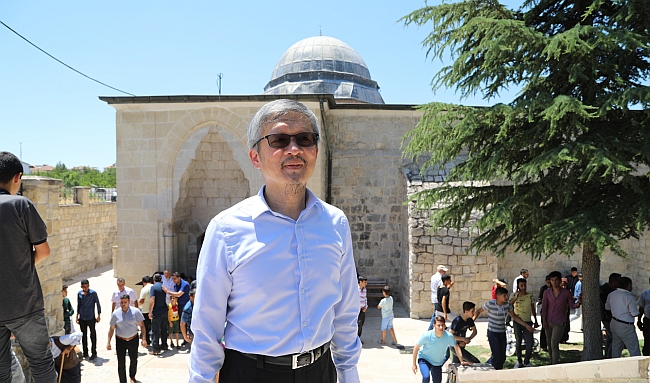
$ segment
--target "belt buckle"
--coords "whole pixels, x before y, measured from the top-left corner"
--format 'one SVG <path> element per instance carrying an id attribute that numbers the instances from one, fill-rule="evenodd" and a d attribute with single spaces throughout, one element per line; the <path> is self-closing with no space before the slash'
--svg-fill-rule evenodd
<path id="1" fill-rule="evenodd" d="M 300 354 L 296 354 L 292 355 L 292 369 L 296 369 L 312 364 L 314 361 L 314 357 L 313 350 L 311 351 L 305 352 Z M 307 355 L 309 355 L 310 358 L 308 363 L 298 365 L 298 358 L 300 358 Z"/>

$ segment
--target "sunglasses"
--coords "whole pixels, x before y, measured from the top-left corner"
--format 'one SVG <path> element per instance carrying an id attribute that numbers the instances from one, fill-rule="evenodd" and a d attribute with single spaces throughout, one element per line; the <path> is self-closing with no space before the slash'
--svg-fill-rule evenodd
<path id="1" fill-rule="evenodd" d="M 266 139 L 270 147 L 276 149 L 281 149 L 287 147 L 290 143 L 292 138 L 294 138 L 297 145 L 304 148 L 313 146 L 317 144 L 319 137 L 318 133 L 308 132 L 303 132 L 294 135 L 284 134 L 270 134 L 261 138 L 256 142 L 254 146 L 257 146 L 262 140 Z"/>

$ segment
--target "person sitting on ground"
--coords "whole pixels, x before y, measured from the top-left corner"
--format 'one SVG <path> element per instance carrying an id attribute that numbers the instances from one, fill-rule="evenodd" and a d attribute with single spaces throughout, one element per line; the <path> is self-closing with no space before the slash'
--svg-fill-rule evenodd
<path id="1" fill-rule="evenodd" d="M 393 327 L 393 321 L 394 317 L 393 310 L 393 299 L 390 295 L 390 286 L 384 286 L 382 291 L 384 298 L 380 302 L 377 308 L 381 310 L 382 318 L 381 326 L 382 334 L 382 339 L 377 342 L 381 344 L 386 344 L 386 331 L 389 330 L 393 340 L 391 343 L 393 345 L 397 345 L 397 341 L 395 333 Z"/>
<path id="2" fill-rule="evenodd" d="M 486 302 L 482 307 L 475 311 L 473 319 L 474 321 L 483 311 L 487 311 L 488 315 L 488 330 L 487 334 L 492 354 L 491 363 L 496 370 L 502 369 L 506 356 L 506 348 L 507 344 L 506 337 L 506 317 L 509 315 L 515 322 L 520 324 L 530 332 L 534 331 L 533 327 L 528 324 L 515 314 L 513 307 L 508 300 L 508 290 L 499 286 L 496 290 L 496 299 Z"/>
<path id="3" fill-rule="evenodd" d="M 531 318 L 534 318 L 534 327 L 540 327 L 535 314 L 534 299 L 532 294 L 527 292 L 527 283 L 526 279 L 520 278 L 518 281 L 518 286 L 517 291 L 512 294 L 510 298 L 510 303 L 514 306 L 514 311 L 527 325 L 533 325 Z M 532 356 L 533 340 L 533 333 L 525 330 L 519 323 L 515 322 L 513 325 L 516 342 L 516 353 L 518 361 L 514 368 L 523 367 L 532 367 L 530 361 Z M 522 362 L 522 336 L 525 341 L 526 351 L 525 358 Z"/>
<path id="4" fill-rule="evenodd" d="M 472 362 L 463 360 L 463 353 L 454 336 L 445 330 L 445 319 L 441 316 L 437 316 L 434 320 L 434 330 L 430 330 L 423 334 L 416 344 L 413 351 L 413 360 L 412 371 L 416 375 L 419 365 L 423 383 L 428 383 L 432 380 L 435 383 L 441 383 L 442 379 L 442 366 L 444 363 L 445 355 L 449 347 L 454 347 L 456 353 L 462 365 L 472 365 Z"/>
<path id="5" fill-rule="evenodd" d="M 475 312 L 475 303 L 467 301 L 463 303 L 463 313 L 452 321 L 449 331 L 452 334 L 456 337 L 461 337 L 467 339 L 461 340 L 457 340 L 457 345 L 460 346 L 462 353 L 462 360 L 469 361 L 475 363 L 480 363 L 480 361 L 465 348 L 477 334 L 477 329 L 473 319 Z M 452 363 L 460 363 L 461 360 L 455 352 L 456 348 L 450 348 L 453 355 Z M 472 330 L 472 334 L 467 338 L 466 335 L 468 329 Z"/>

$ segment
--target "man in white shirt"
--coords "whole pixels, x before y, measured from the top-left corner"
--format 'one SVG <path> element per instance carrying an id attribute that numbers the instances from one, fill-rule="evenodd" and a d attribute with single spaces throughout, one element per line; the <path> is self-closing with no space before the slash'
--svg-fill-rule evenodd
<path id="1" fill-rule="evenodd" d="M 642 352 L 644 356 L 650 356 L 650 289 L 649 289 L 642 292 L 637 302 L 639 309 L 639 314 L 637 324 L 639 328 L 643 333 L 644 339 L 645 340 Z"/>
<path id="2" fill-rule="evenodd" d="M 434 326 L 434 322 L 436 315 L 435 307 L 438 302 L 437 293 L 439 288 L 442 284 L 442 275 L 445 275 L 448 270 L 447 266 L 441 265 L 437 265 L 437 272 L 432 275 L 430 284 L 431 290 L 431 299 L 433 306 L 433 312 L 431 320 L 429 326 L 428 331 L 432 330 Z M 452 281 L 449 288 L 454 285 Z"/>
<path id="3" fill-rule="evenodd" d="M 285 381 L 296 382 L 359 383 L 357 365 L 362 345 L 357 335 L 357 322 L 359 311 L 359 295 L 350 228 L 346 216 L 338 209 L 318 199 L 305 185 L 314 171 L 318 153 L 318 121 L 313 112 L 299 102 L 281 99 L 266 104 L 257 112 L 248 126 L 247 137 L 250 159 L 254 167 L 260 169 L 265 182 L 259 193 L 222 212 L 211 221 L 207 229 L 197 268 L 198 283 L 192 321 L 194 337 L 189 363 L 190 383 L 213 383 L 218 371 L 220 382 L 256 382 Z M 219 342 L 225 334 L 225 350 Z"/>
<path id="4" fill-rule="evenodd" d="M 144 318 L 144 322 L 146 333 L 146 339 L 148 344 L 151 344 L 151 339 L 150 335 L 151 329 L 151 319 L 149 318 L 150 302 L 150 291 L 152 284 L 152 278 L 149 276 L 143 276 L 141 282 L 135 284 L 143 286 L 140 293 L 140 298 L 138 302 L 142 313 Z"/>
<path id="5" fill-rule="evenodd" d="M 640 314 L 637 305 L 637 299 L 631 294 L 632 288 L 632 282 L 630 278 L 626 277 L 621 277 L 617 289 L 608 295 L 605 307 L 606 310 L 610 310 L 612 314 L 611 331 L 613 336 L 612 349 L 612 358 L 619 358 L 625 345 L 631 356 L 641 356 L 638 339 L 634 325 L 635 318 Z"/>
<path id="6" fill-rule="evenodd" d="M 527 281 L 529 277 L 529 273 L 528 269 L 522 268 L 520 271 L 520 275 L 513 280 L 513 283 L 511 292 L 513 293 L 517 292 L 518 284 L 518 280 L 523 279 Z"/>
<path id="7" fill-rule="evenodd" d="M 130 288 L 125 286 L 125 282 L 124 278 L 118 278 L 117 281 L 118 291 L 113 292 L 111 301 L 112 303 L 112 308 L 111 312 L 115 311 L 115 310 L 120 304 L 120 297 L 125 294 L 128 294 L 130 298 L 130 305 L 134 307 L 138 308 L 138 301 L 134 290 Z"/>
<path id="8" fill-rule="evenodd" d="M 170 291 L 175 291 L 175 284 L 173 280 L 172 274 L 169 269 L 165 269 L 163 272 L 162 277 L 162 283 L 165 288 Z M 170 294 L 166 293 L 166 303 L 169 304 L 171 298 Z"/>

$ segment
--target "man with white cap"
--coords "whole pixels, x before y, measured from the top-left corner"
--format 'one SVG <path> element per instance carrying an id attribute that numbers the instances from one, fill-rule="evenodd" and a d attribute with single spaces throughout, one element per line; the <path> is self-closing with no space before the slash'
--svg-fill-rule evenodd
<path id="1" fill-rule="evenodd" d="M 432 275 L 431 280 L 431 298 L 434 308 L 430 324 L 428 329 L 429 331 L 433 329 L 435 316 L 435 311 L 436 303 L 438 303 L 438 299 L 437 295 L 438 289 L 442 283 L 442 275 L 445 275 L 448 270 L 447 266 L 441 265 L 437 265 L 437 272 Z M 451 282 L 448 288 L 450 288 L 453 286 L 454 282 Z"/>

